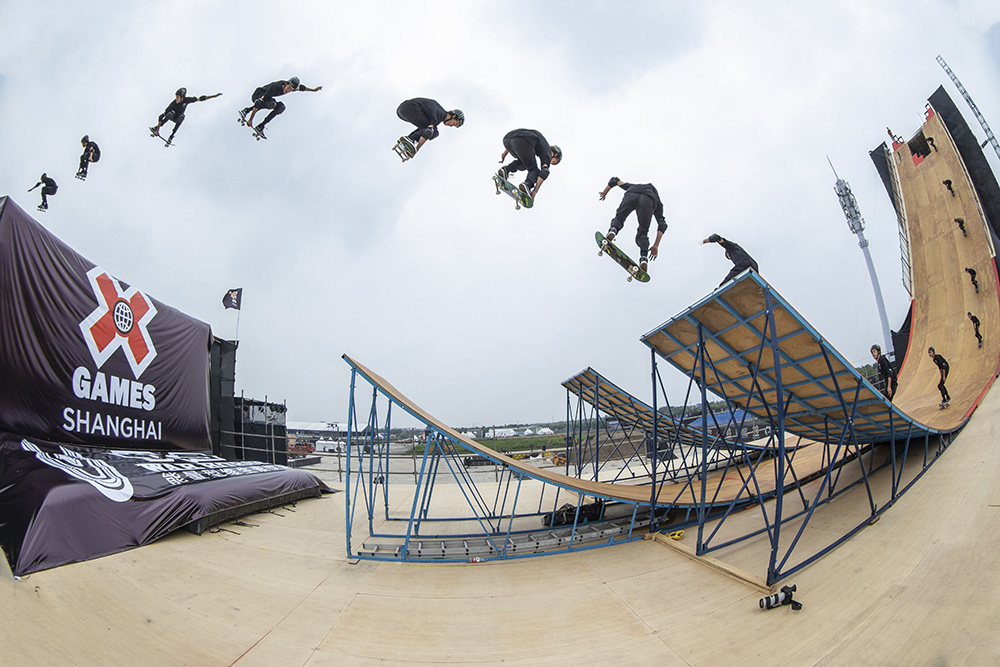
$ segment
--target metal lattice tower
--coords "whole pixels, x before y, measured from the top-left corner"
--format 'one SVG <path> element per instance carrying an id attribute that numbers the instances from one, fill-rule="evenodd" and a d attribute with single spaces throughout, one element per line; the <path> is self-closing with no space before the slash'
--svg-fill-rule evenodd
<path id="1" fill-rule="evenodd" d="M 980 146 L 985 147 L 986 143 L 990 143 L 1000 158 L 1000 145 L 993 133 L 986 120 L 965 88 L 943 58 L 939 55 L 936 59 L 951 79 L 968 104 L 972 111 L 984 130 L 987 138 Z"/>
<path id="2" fill-rule="evenodd" d="M 891 335 L 888 323 L 887 315 L 877 275 L 869 250 L 869 243 L 863 234 L 864 224 L 857 202 L 847 182 L 839 178 L 831 162 L 828 158 L 836 178 L 835 190 L 845 215 L 851 232 L 859 237 L 859 247 L 861 248 L 866 261 L 872 284 L 883 332 L 884 345 L 883 350 L 885 354 L 892 354 L 893 350 Z"/>

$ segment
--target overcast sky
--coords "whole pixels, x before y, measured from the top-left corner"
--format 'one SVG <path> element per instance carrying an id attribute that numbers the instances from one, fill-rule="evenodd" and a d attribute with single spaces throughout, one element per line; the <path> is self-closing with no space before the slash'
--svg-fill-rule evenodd
<path id="1" fill-rule="evenodd" d="M 237 313 L 220 305 L 227 288 L 244 287 L 235 386 L 248 397 L 288 402 L 290 420 L 342 420 L 347 412 L 350 372 L 340 355 L 347 353 L 383 376 L 431 413 L 456 426 L 559 420 L 567 413 L 562 381 L 589 366 L 649 402 L 649 351 L 638 339 L 710 292 L 731 268 L 720 247 L 699 242 L 714 231 L 741 244 L 759 263 L 762 275 L 849 360 L 870 363 L 868 347 L 882 338 L 865 261 L 839 207 L 827 155 L 858 198 L 893 329 L 899 326 L 910 302 L 902 285 L 895 215 L 867 153 L 887 139 L 886 126 L 908 139 L 920 128 L 926 99 L 942 83 L 981 140 L 985 135 L 934 57 L 945 57 L 996 131 L 1000 129 L 1000 3 L 991 1 L 709 2 L 351 2 L 40 2 L 0 3 L 0 190 L 33 214 L 39 194 L 25 192 L 45 170 L 61 187 L 40 222 L 88 259 L 159 300 L 210 324 L 216 337 L 237 335 Z M 623 270 L 596 254 L 594 231 L 606 231 L 622 191 L 597 199 L 610 176 L 658 187 L 669 226 L 647 284 L 627 283 Z M 491 185 L 506 131 L 535 128 L 565 151 L 532 210 L 518 210 Z M 412 160 L 402 164 L 390 147 L 412 129 L 394 115 L 399 101 L 426 96 L 467 114 L 464 128 L 446 128 Z M 295 75 L 322 92 L 285 95 L 286 111 L 269 125 L 268 142 L 257 142 L 235 120 L 256 86 Z M 192 95 L 224 93 L 221 98 L 191 105 L 172 149 L 147 133 L 181 85 Z M 84 133 L 100 144 L 103 155 L 85 183 L 73 178 Z M 687 378 L 665 365 L 662 371 L 672 402 L 681 401 Z M 625 251 L 635 256 L 633 215 L 621 237 Z"/>

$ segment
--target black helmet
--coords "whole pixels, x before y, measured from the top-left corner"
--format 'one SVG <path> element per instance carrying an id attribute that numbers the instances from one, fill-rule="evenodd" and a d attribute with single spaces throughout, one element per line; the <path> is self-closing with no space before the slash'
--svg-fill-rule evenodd
<path id="1" fill-rule="evenodd" d="M 560 147 L 556 145 L 551 145 L 551 149 L 554 160 L 561 162 L 563 158 L 563 153 Z"/>
<path id="2" fill-rule="evenodd" d="M 186 97 L 187 91 L 185 87 L 180 87 L 175 93 L 176 96 Z"/>
<path id="3" fill-rule="evenodd" d="M 81 143 L 85 144 L 89 142 L 89 135 L 84 135 L 81 140 Z"/>
<path id="4" fill-rule="evenodd" d="M 876 351 L 880 353 L 881 355 L 881 349 L 879 345 L 874 343 L 871 347 L 871 351 Z"/>
<path id="5" fill-rule="evenodd" d="M 455 127 L 460 127 L 464 124 L 465 116 L 463 111 L 459 109 L 454 109 L 447 112 L 458 121 L 458 125 Z"/>
<path id="6" fill-rule="evenodd" d="M 294 88 L 298 88 L 300 84 L 300 79 L 296 76 L 292 76 L 288 81 L 288 83 L 292 85 Z"/>

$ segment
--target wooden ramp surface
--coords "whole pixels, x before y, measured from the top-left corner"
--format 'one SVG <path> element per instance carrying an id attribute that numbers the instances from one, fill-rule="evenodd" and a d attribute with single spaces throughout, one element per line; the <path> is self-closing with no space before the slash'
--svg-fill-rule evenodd
<path id="1" fill-rule="evenodd" d="M 0 569 L 0 618 L 4 647 L 0 665 L 158 665 L 323 667 L 334 665 L 735 665 L 761 661 L 778 665 L 1000 665 L 1000 639 L 995 626 L 1000 610 L 1000 435 L 1000 395 L 990 394 L 939 462 L 882 519 L 792 579 L 804 609 L 759 610 L 759 591 L 652 541 L 534 559 L 459 565 L 410 565 L 364 561 L 352 564 L 344 558 L 345 494 L 299 503 L 293 510 L 252 516 L 225 531 L 197 536 L 181 532 L 141 549 L 39 573 L 19 582 Z M 816 515 L 836 530 L 836 511 Z"/>
<path id="2" fill-rule="evenodd" d="M 913 309 L 910 344 L 901 371 L 895 405 L 916 420 L 938 430 L 952 430 L 963 423 L 996 377 L 1000 355 L 1000 302 L 991 237 L 968 174 L 940 116 L 932 112 L 922 128 L 923 135 L 933 138 L 938 150 L 915 159 L 907 143 L 896 145 L 892 160 L 900 182 L 910 237 L 913 295 Z M 947 385 L 952 400 L 950 408 L 939 411 L 938 370 L 926 352 L 932 346 L 949 361 L 950 369 Z M 978 348 L 968 312 L 980 318 L 983 347 Z M 980 290 L 976 292 L 965 267 L 975 269 Z M 964 219 L 965 236 L 954 218 Z M 943 181 L 952 181 L 953 197 Z"/>

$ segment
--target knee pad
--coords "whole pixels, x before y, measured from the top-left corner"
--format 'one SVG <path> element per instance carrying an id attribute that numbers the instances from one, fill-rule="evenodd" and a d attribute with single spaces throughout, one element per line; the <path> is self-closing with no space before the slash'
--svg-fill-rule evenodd
<path id="1" fill-rule="evenodd" d="M 278 101 L 275 106 L 274 109 L 274 113 L 277 114 L 281 114 L 285 109 L 286 108 L 283 102 Z"/>

